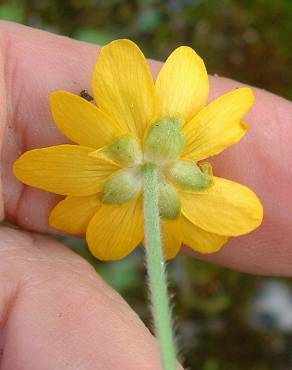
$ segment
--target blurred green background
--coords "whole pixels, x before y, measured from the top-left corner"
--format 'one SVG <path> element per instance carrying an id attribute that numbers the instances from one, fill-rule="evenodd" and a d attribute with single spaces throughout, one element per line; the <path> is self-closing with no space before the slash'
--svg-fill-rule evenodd
<path id="1" fill-rule="evenodd" d="M 209 1 L 173 0 L 145 0 L 137 1 L 107 0 L 69 1 L 47 0 L 0 1 L 0 18 L 14 21 L 102 45 L 118 37 L 127 37 L 137 42 L 149 58 L 164 59 L 177 45 L 186 44 L 195 48 L 205 61 L 209 73 L 227 76 L 271 91 L 292 99 L 292 0 L 213 0 Z M 177 323 L 178 341 L 184 366 L 194 370 L 287 370 L 292 368 L 292 285 L 287 279 L 257 277 L 235 272 L 181 256 L 168 264 L 171 291 L 175 305 L 174 311 Z M 142 252 L 138 251 L 124 260 L 116 263 L 99 263 L 90 256 L 84 243 L 78 239 L 68 238 L 64 241 L 74 250 L 89 260 L 109 283 L 120 292 L 151 328 L 145 284 L 145 273 Z"/>

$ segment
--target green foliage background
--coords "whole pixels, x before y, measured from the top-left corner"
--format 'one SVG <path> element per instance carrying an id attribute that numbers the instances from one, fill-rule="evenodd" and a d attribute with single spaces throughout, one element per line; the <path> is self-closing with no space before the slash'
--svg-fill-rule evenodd
<path id="1" fill-rule="evenodd" d="M 143 0 L 139 1 L 105 0 L 69 1 L 47 0 L 24 0 L 20 1 L 1 1 L 0 6 L 0 18 L 14 21 L 98 44 L 104 44 L 116 38 L 123 37 L 131 38 L 141 46 L 147 56 L 163 60 L 172 49 L 182 44 L 193 46 L 206 62 L 209 73 L 227 76 L 271 91 L 292 99 L 292 0 L 212 0 L 208 1 L 174 0 Z M 169 264 L 169 269 L 182 358 L 186 367 L 197 370 L 287 370 L 292 368 L 292 335 L 288 332 L 281 332 L 271 325 L 257 329 L 250 325 L 249 314 L 250 307 L 259 287 L 266 282 L 275 279 L 250 276 L 181 256 Z M 122 294 L 149 326 L 149 312 L 145 302 L 147 298 L 143 257 L 140 251 L 117 263 L 99 263 L 90 256 L 83 242 L 77 239 L 68 238 L 64 241 L 72 248 L 91 262 L 105 279 Z M 276 279 L 289 287 L 289 282 L 284 279 Z"/>

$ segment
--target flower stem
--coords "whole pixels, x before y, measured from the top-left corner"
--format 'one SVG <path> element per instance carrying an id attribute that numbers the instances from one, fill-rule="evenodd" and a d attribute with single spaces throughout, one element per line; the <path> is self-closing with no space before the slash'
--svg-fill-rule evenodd
<path id="1" fill-rule="evenodd" d="M 145 239 L 146 260 L 149 280 L 151 301 L 156 335 L 159 341 L 163 367 L 164 370 L 177 370 L 176 352 L 172 330 L 171 312 L 169 302 L 167 288 L 167 283 L 164 258 L 162 248 L 158 202 L 158 171 L 155 165 L 147 164 L 144 168 L 144 205 Z"/>

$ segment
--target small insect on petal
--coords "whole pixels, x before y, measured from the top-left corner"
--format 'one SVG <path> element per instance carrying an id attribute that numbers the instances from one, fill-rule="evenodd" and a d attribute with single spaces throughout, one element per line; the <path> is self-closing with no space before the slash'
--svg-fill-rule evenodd
<path id="1" fill-rule="evenodd" d="M 81 95 L 79 96 L 90 102 L 94 100 L 94 98 L 86 91 L 88 90 L 82 90 L 79 95 Z"/>

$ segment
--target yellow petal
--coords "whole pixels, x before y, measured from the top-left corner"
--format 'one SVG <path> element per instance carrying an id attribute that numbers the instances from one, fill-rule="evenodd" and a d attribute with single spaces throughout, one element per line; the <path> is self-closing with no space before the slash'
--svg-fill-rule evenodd
<path id="1" fill-rule="evenodd" d="M 118 127 L 112 119 L 93 104 L 78 96 L 65 91 L 58 91 L 51 94 L 50 99 L 52 115 L 57 126 L 62 132 L 66 136 L 74 142 L 84 146 L 95 148 L 99 148 L 109 144 L 120 133 Z"/>
<path id="2" fill-rule="evenodd" d="M 209 86 L 208 77 L 203 60 L 189 47 L 183 46 L 178 48 L 168 57 L 159 74 L 156 81 L 156 88 L 161 104 L 161 117 L 165 117 L 180 116 L 185 118 L 186 122 L 190 120 L 200 109 L 206 105 L 209 93 Z"/>
<path id="3" fill-rule="evenodd" d="M 185 126 L 183 130 L 186 136 L 186 145 L 182 157 L 186 159 L 197 161 L 204 159 L 217 154 L 237 142 L 243 137 L 247 130 L 247 125 L 242 122 L 242 118 L 248 111 L 253 104 L 255 99 L 253 92 L 250 88 L 240 88 L 224 95 L 213 101 L 208 106 L 204 108 L 189 122 Z"/>
<path id="4" fill-rule="evenodd" d="M 124 132 L 129 132 L 141 138 L 148 126 L 152 123 L 155 118 L 156 100 L 154 85 L 149 67 L 142 53 L 135 43 L 128 40 L 116 40 L 105 46 L 101 50 L 95 69 L 93 77 L 93 90 L 94 96 L 99 107 L 112 117 L 114 118 Z"/>
<path id="5" fill-rule="evenodd" d="M 90 222 L 87 230 L 86 237 L 91 253 L 97 258 L 101 260 L 118 260 L 130 254 L 134 249 L 143 239 L 143 214 L 141 197 L 139 199 L 133 202 L 120 205 L 104 204 L 100 208 Z"/>
<path id="6" fill-rule="evenodd" d="M 60 230 L 73 234 L 84 234 L 91 219 L 100 207 L 101 205 L 98 195 L 94 195 L 81 197 L 68 197 L 57 204 L 50 214 L 49 219 L 49 224 L 53 227 Z"/>
<path id="7" fill-rule="evenodd" d="M 182 210 L 183 215 L 194 224 L 206 231 L 221 235 L 236 236 L 248 233 L 256 228 L 261 224 L 263 216 L 263 208 L 260 201 L 254 192 L 247 187 L 232 181 L 217 177 L 213 177 L 214 184 L 209 188 L 201 192 L 193 193 L 181 192 Z"/>
<path id="8" fill-rule="evenodd" d="M 163 247 L 164 255 L 165 259 L 171 259 L 175 257 L 180 250 L 182 241 L 181 225 L 180 218 L 179 216 L 176 220 L 161 219 L 161 230 Z"/>
<path id="9" fill-rule="evenodd" d="M 81 196 L 95 194 L 101 191 L 104 183 L 109 176 L 120 167 L 113 163 L 101 158 L 93 158 L 87 155 L 94 149 L 75 145 L 60 145 L 45 148 L 32 150 L 25 153 L 14 163 L 13 169 L 15 176 L 25 184 L 55 193 L 63 195 Z"/>
<path id="10" fill-rule="evenodd" d="M 213 253 L 219 250 L 227 241 L 228 237 L 208 232 L 203 230 L 192 223 L 186 218 L 182 215 L 182 223 L 181 221 L 182 229 L 182 242 L 195 251 L 202 253 Z"/>

